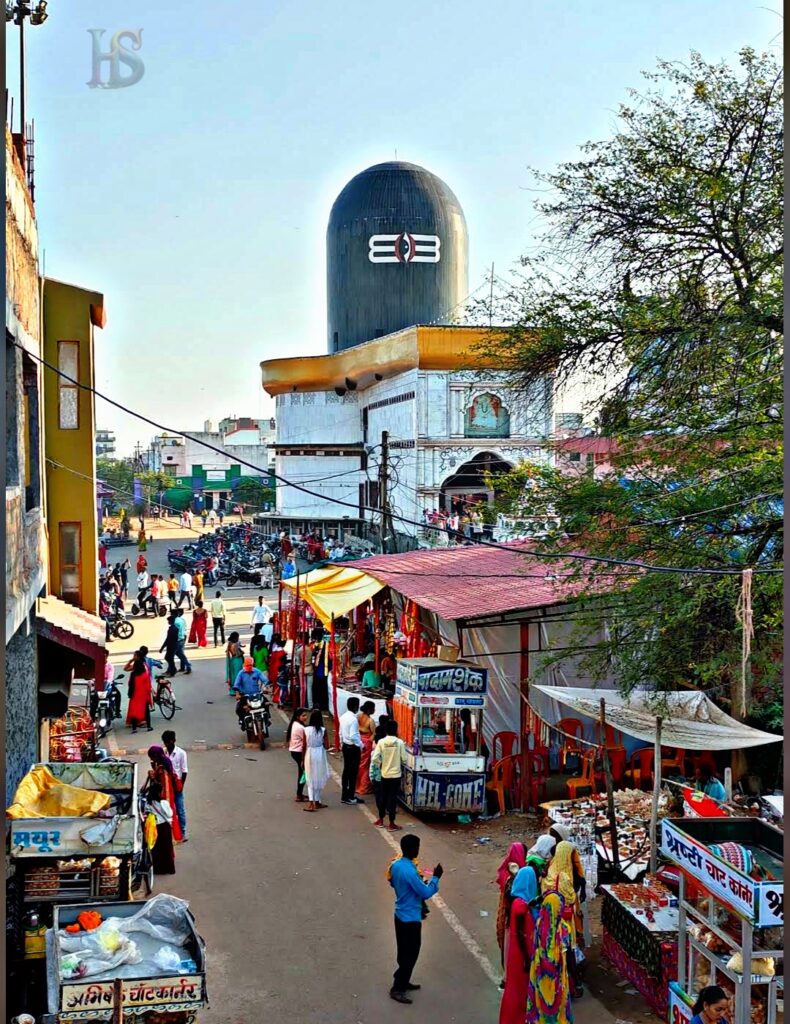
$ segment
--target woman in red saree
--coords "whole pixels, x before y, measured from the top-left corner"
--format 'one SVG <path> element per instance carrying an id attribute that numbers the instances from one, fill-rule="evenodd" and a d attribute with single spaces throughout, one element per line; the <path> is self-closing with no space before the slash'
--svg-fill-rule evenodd
<path id="1" fill-rule="evenodd" d="M 281 666 L 286 654 L 280 634 L 273 635 L 268 661 L 268 678 L 272 686 L 273 702 L 279 705 L 280 701 L 280 695 L 279 688 L 277 684 Z"/>
<path id="2" fill-rule="evenodd" d="M 355 792 L 362 795 L 373 793 L 373 787 L 370 777 L 371 758 L 374 744 L 374 736 L 376 724 L 372 716 L 375 711 L 375 704 L 371 701 L 366 701 L 362 705 L 358 718 L 362 746 L 362 750 Z"/>
<path id="3" fill-rule="evenodd" d="M 153 701 L 151 678 L 146 662 L 138 656 L 135 659 L 129 676 L 128 691 L 129 702 L 127 711 L 126 724 L 132 726 L 132 733 L 136 733 L 139 725 L 145 722 L 149 731 L 153 731 L 151 724 L 150 714 Z"/>
<path id="4" fill-rule="evenodd" d="M 173 810 L 172 829 L 172 835 L 175 842 L 180 842 L 183 837 L 175 805 L 175 787 L 181 783 L 176 778 L 171 761 L 163 747 L 154 744 L 147 751 L 151 764 L 145 789 L 154 781 L 161 787 L 162 799 L 168 803 Z"/>
<path id="5" fill-rule="evenodd" d="M 207 629 L 208 613 L 205 608 L 202 600 L 196 598 L 188 641 L 190 643 L 194 643 L 199 647 L 207 647 L 206 635 Z"/>

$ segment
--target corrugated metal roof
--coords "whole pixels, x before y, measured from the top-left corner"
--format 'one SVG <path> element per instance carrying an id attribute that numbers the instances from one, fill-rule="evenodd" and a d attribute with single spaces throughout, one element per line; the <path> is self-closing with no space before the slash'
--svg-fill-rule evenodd
<path id="1" fill-rule="evenodd" d="M 350 567 L 364 571 L 425 608 L 448 620 L 475 618 L 559 604 L 578 594 L 584 584 L 563 578 L 569 570 L 555 559 L 547 560 L 530 555 L 528 542 L 514 542 L 500 547 L 477 545 L 427 551 L 419 550 L 397 555 L 381 555 L 346 563 Z"/>

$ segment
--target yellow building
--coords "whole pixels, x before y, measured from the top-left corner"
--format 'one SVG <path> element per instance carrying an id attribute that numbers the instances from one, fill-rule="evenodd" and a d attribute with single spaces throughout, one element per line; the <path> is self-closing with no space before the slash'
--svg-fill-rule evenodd
<path id="1" fill-rule="evenodd" d="M 47 278 L 43 283 L 43 309 L 44 361 L 61 372 L 44 368 L 44 416 L 47 520 L 49 536 L 49 592 L 67 602 L 93 613 L 98 611 L 98 538 L 95 481 L 95 398 L 93 392 L 79 385 L 94 386 L 94 328 L 105 326 L 104 296 L 98 293 Z"/>

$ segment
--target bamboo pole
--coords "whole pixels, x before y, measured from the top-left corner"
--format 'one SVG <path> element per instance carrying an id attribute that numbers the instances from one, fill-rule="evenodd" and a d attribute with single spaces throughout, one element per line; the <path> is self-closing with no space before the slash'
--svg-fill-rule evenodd
<path id="1" fill-rule="evenodd" d="M 331 674 L 332 690 L 332 701 L 334 732 L 334 736 L 333 749 L 338 753 L 340 749 L 339 726 L 339 718 L 337 704 L 338 670 L 337 657 L 337 650 L 334 615 L 332 615 L 330 623 L 330 655 L 332 666 Z"/>
<path id="2" fill-rule="evenodd" d="M 611 831 L 612 862 L 616 870 L 619 870 L 619 849 L 614 798 L 614 786 L 608 750 L 606 743 L 605 698 L 600 699 L 600 721 L 603 752 L 603 764 L 607 797 L 607 814 Z"/>
<path id="3" fill-rule="evenodd" d="M 658 809 L 661 784 L 661 741 L 662 719 L 659 715 L 656 719 L 656 730 L 654 760 L 654 780 L 650 824 L 650 873 L 655 874 L 657 867 L 657 831 Z"/>

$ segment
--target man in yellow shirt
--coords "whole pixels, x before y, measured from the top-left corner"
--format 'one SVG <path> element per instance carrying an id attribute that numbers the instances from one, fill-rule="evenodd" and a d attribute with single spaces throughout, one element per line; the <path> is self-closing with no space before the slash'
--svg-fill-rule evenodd
<path id="1" fill-rule="evenodd" d="M 395 823 L 398 796 L 402 777 L 402 766 L 407 760 L 407 752 L 405 744 L 397 735 L 398 729 L 397 722 L 390 720 L 387 724 L 387 735 L 378 742 L 371 758 L 371 768 L 379 769 L 381 777 L 377 799 L 378 818 L 374 824 L 378 827 L 384 827 L 385 812 L 389 819 L 388 831 L 399 831 L 402 827 Z"/>
<path id="2" fill-rule="evenodd" d="M 179 586 L 178 581 L 173 573 L 171 573 L 167 582 L 167 590 L 171 608 L 174 608 L 176 604 L 178 596 Z"/>

